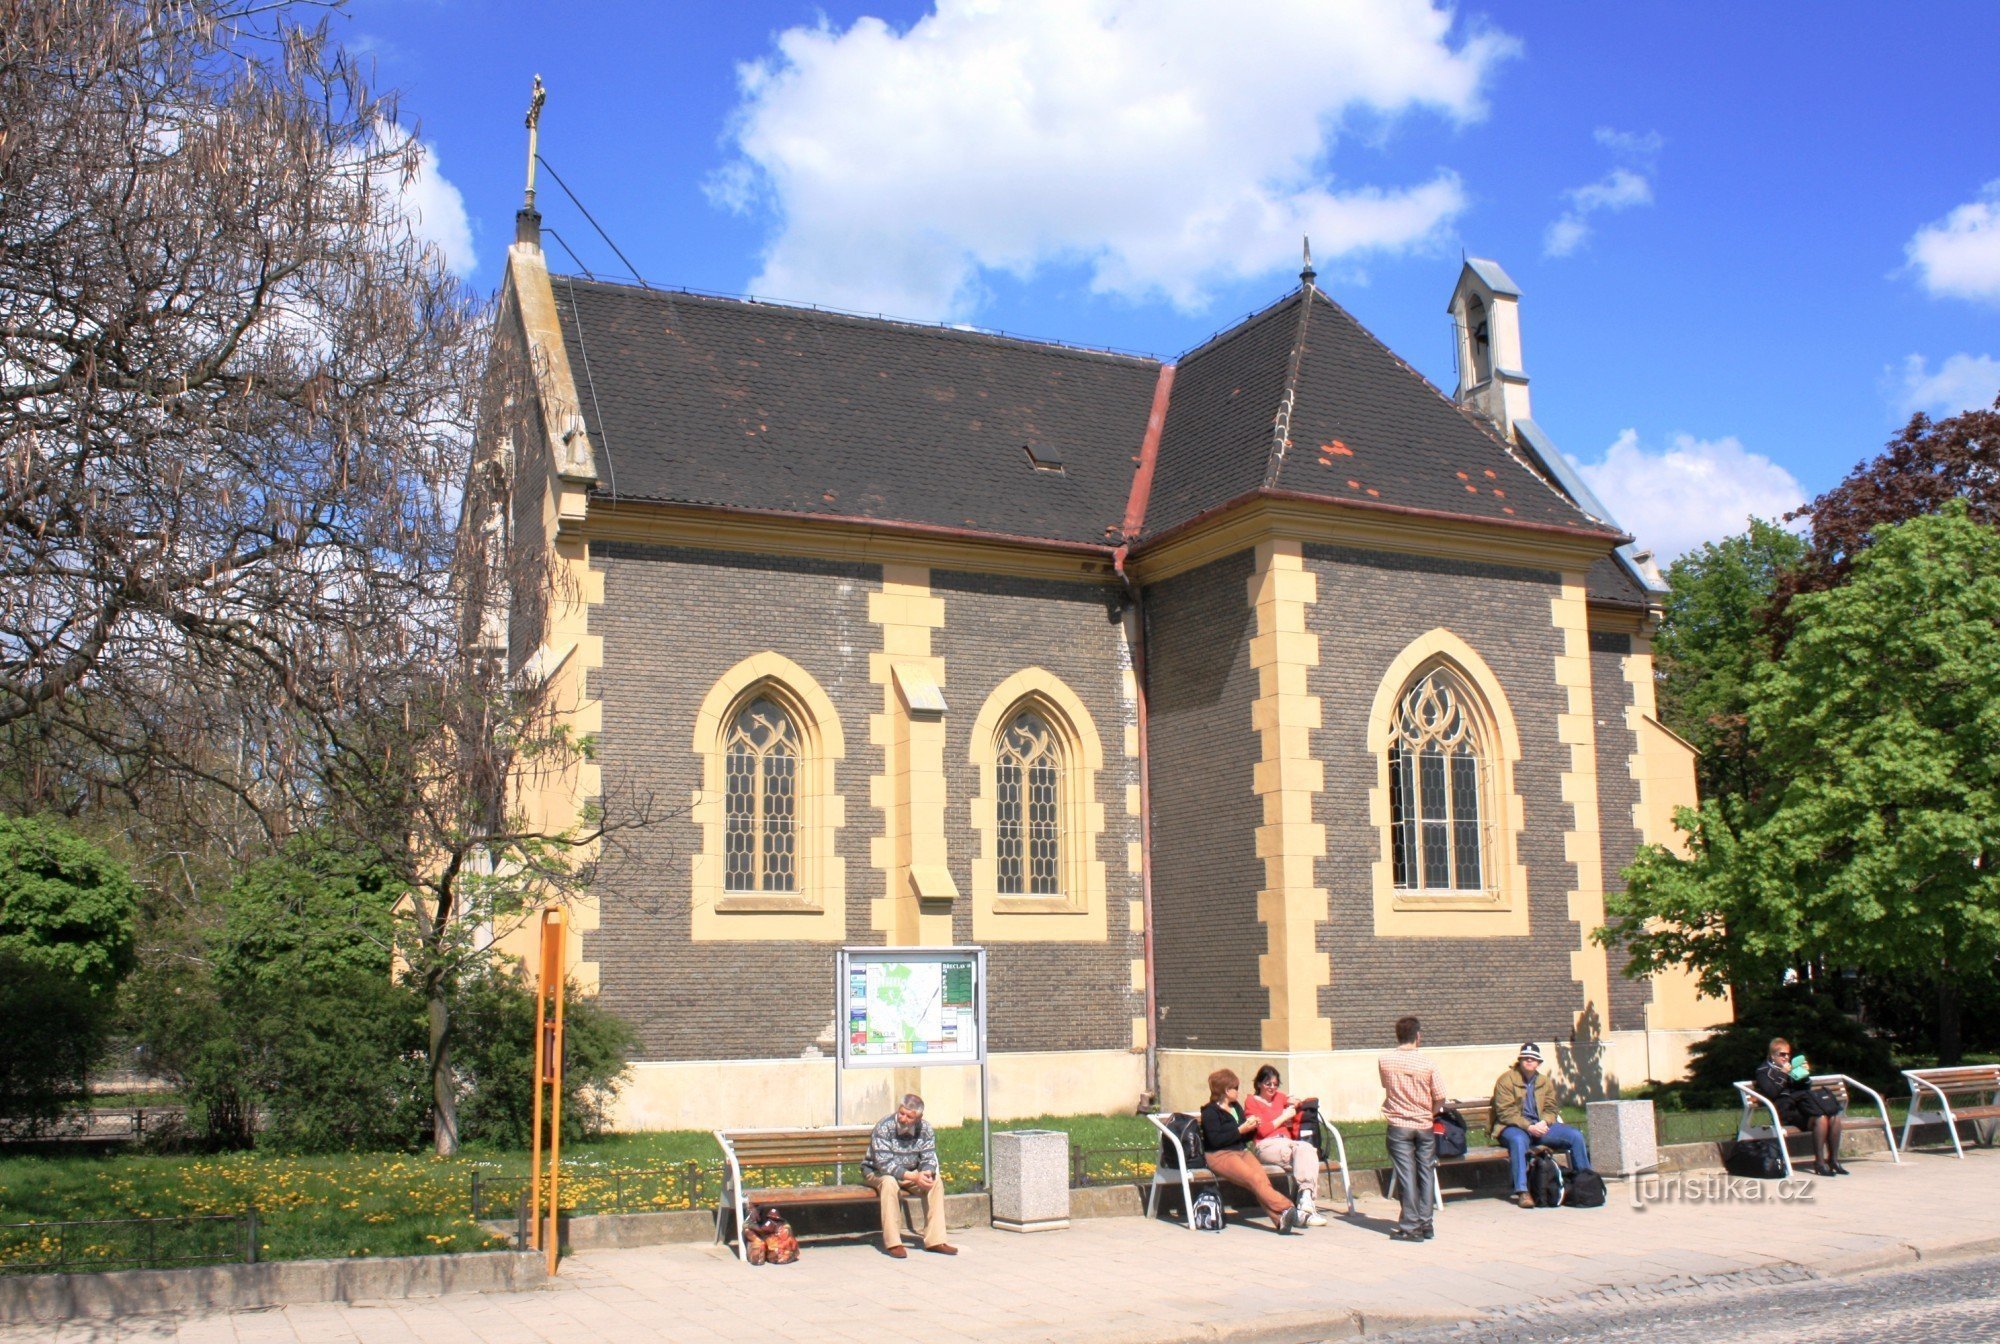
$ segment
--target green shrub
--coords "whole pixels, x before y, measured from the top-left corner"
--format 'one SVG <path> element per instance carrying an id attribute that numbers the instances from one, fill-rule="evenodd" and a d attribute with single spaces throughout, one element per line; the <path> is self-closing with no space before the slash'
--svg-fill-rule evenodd
<path id="1" fill-rule="evenodd" d="M 98 846 L 49 820 L 0 817 L 0 1024 L 0 1119 L 12 1134 L 38 1133 L 87 1098 L 88 1071 L 100 1051 L 109 1024 L 115 988 L 131 969 L 139 892 L 123 865 Z"/>
<path id="2" fill-rule="evenodd" d="M 1726 1106 L 1736 1103 L 1732 1082 L 1751 1079 L 1757 1066 L 1767 1058 L 1770 1039 L 1781 1036 L 1790 1041 L 1795 1052 L 1806 1056 L 1815 1072 L 1847 1074 L 1880 1089 L 1897 1077 L 1889 1042 L 1873 1034 L 1854 1017 L 1842 1011 L 1828 996 L 1789 986 L 1738 1006 L 1738 1020 L 1693 1047 L 1689 1080 L 1680 1086 L 1689 1107 Z"/>
<path id="3" fill-rule="evenodd" d="M 455 1010 L 456 1035 L 455 1066 L 468 1087 L 460 1106 L 461 1133 L 466 1139 L 497 1147 L 520 1148 L 530 1145 L 532 1126 L 535 995 L 519 977 L 500 967 L 461 986 Z M 563 1137 L 566 1143 L 599 1134 L 605 1126 L 608 1104 L 628 1066 L 626 1057 L 635 1039 L 625 1022 L 566 985 L 564 1020 L 566 1046 L 563 1097 Z"/>

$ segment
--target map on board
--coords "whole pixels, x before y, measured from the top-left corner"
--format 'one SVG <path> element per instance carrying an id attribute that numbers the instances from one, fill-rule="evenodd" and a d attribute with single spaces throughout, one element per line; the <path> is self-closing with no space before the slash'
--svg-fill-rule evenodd
<path id="1" fill-rule="evenodd" d="M 979 1057 L 975 960 L 969 956 L 887 958 L 856 958 L 849 963 L 847 997 L 847 1052 L 850 1063 L 948 1063 L 976 1061 Z"/>

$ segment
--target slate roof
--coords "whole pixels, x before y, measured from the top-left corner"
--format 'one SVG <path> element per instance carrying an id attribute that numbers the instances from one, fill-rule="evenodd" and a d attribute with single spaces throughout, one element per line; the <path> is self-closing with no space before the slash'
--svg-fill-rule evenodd
<path id="1" fill-rule="evenodd" d="M 1309 285 L 1182 358 L 1177 373 L 1144 533 L 1153 538 L 1251 490 L 1263 489 L 1373 507 L 1386 506 L 1507 523 L 1529 523 L 1613 535 L 1525 466 L 1489 430 L 1435 388 L 1317 288 Z"/>
<path id="2" fill-rule="evenodd" d="M 556 276 L 553 289 L 585 420 L 598 455 L 600 496 L 898 524 L 1103 548 L 1158 538 L 1199 515 L 1262 491 L 1338 503 L 1561 528 L 1616 539 L 1311 284 L 1178 360 L 1144 524 L 1128 539 L 1122 526 L 1162 365 L 1155 361 L 972 332 Z M 1617 571 L 1602 583 L 1608 598 L 1633 585 Z M 1034 458 L 1061 460 L 1061 473 L 1034 470 Z"/>
<path id="3" fill-rule="evenodd" d="M 1595 560 L 1586 572 L 1586 598 L 1590 603 L 1624 607 L 1644 611 L 1653 600 L 1615 555 L 1608 555 Z"/>
<path id="4" fill-rule="evenodd" d="M 583 415 L 597 451 L 601 493 L 631 499 L 916 524 L 1071 543 L 1116 544 L 1159 373 L 1159 362 L 976 333 L 555 276 L 553 286 Z M 1062 473 L 1035 470 L 1025 450 L 1033 444 L 1062 459 Z"/>

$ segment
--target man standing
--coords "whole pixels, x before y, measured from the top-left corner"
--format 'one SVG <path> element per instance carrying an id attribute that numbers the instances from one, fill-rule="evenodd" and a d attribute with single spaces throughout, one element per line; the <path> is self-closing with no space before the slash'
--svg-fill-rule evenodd
<path id="1" fill-rule="evenodd" d="M 1523 1208 L 1536 1207 L 1527 1186 L 1527 1153 L 1536 1144 L 1568 1150 L 1572 1172 L 1591 1170 L 1586 1138 L 1579 1130 L 1562 1123 L 1552 1079 L 1539 1072 L 1544 1059 L 1536 1043 L 1524 1043 L 1516 1063 L 1498 1078 L 1492 1096 L 1494 1137 L 1508 1148 L 1514 1200 Z"/>
<path id="2" fill-rule="evenodd" d="M 875 1125 L 863 1165 L 865 1181 L 878 1192 L 885 1253 L 900 1260 L 908 1256 L 902 1241 L 902 1195 L 920 1195 L 924 1201 L 923 1247 L 928 1252 L 955 1256 L 958 1250 L 945 1242 L 946 1221 L 944 1199 L 933 1128 L 923 1119 L 924 1101 L 916 1094 L 905 1094 L 895 1112 Z"/>
<path id="3" fill-rule="evenodd" d="M 1395 1023 L 1396 1049 L 1382 1055 L 1377 1063 L 1385 1097 L 1383 1114 L 1387 1123 L 1386 1142 L 1395 1174 L 1401 1205 L 1399 1222 L 1390 1233 L 1392 1240 L 1424 1241 L 1433 1236 L 1432 1201 L 1435 1190 L 1435 1116 L 1447 1104 L 1441 1077 L 1434 1064 L 1419 1052 L 1421 1030 L 1418 1018 L 1406 1015 Z"/>

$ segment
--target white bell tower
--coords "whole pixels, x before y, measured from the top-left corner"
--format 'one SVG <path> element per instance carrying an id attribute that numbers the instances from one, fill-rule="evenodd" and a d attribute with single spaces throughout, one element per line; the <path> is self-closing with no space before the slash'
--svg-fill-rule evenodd
<path id="1" fill-rule="evenodd" d="M 1467 258 L 1448 306 L 1456 329 L 1458 383 L 1453 397 L 1493 421 L 1503 439 L 1512 441 L 1514 424 L 1531 418 L 1528 378 L 1524 371 L 1519 314 L 1520 289 L 1494 260 Z"/>

